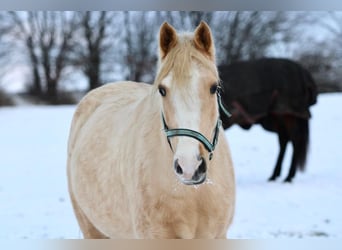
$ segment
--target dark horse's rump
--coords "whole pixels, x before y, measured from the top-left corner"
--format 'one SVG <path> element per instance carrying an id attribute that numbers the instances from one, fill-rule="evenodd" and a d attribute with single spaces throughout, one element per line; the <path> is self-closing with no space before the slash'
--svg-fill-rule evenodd
<path id="1" fill-rule="evenodd" d="M 274 172 L 269 180 L 274 180 L 280 175 L 281 165 L 288 140 L 292 142 L 294 150 L 289 174 L 285 180 L 290 182 L 295 175 L 296 167 L 304 169 L 309 138 L 309 132 L 308 119 L 311 117 L 309 107 L 316 103 L 317 93 L 317 87 L 310 73 L 299 64 L 288 59 L 264 58 L 259 60 L 238 62 L 230 65 L 224 65 L 218 67 L 222 84 L 222 99 L 227 108 L 232 112 L 232 117 L 228 119 L 224 114 L 221 114 L 224 128 L 227 128 L 234 124 L 238 124 L 242 127 L 246 129 L 250 128 L 253 124 L 261 124 L 264 129 L 278 133 L 280 146 L 280 151 Z"/>

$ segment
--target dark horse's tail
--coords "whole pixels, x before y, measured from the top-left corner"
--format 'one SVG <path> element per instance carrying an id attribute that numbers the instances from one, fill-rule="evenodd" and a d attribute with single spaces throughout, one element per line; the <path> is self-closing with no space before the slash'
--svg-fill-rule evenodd
<path id="1" fill-rule="evenodd" d="M 307 157 L 309 142 L 309 118 L 306 119 L 298 118 L 297 138 L 297 165 L 301 171 L 304 171 Z M 307 102 L 307 108 L 309 111 L 309 107 L 317 102 L 318 89 L 315 81 L 309 71 L 303 68 L 302 69 L 302 81 L 305 85 L 306 90 L 305 94 Z"/>
<path id="2" fill-rule="evenodd" d="M 298 133 L 294 142 L 294 143 L 298 144 L 293 148 L 298 152 L 294 152 L 297 157 L 297 165 L 300 170 L 303 171 L 305 170 L 305 167 L 307 156 L 309 144 L 309 128 L 308 119 L 297 118 L 297 133 Z"/>

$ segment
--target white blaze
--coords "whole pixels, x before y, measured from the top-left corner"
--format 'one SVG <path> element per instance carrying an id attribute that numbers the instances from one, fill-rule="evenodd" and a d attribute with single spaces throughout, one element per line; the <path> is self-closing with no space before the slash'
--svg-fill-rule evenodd
<path id="1" fill-rule="evenodd" d="M 182 84 L 189 84 L 186 88 L 189 94 L 189 96 L 180 93 L 182 89 L 173 88 L 171 95 L 171 101 L 173 106 L 175 121 L 176 119 L 177 128 L 182 128 L 194 130 L 199 132 L 200 114 L 201 106 L 199 94 L 199 80 L 200 78 L 198 69 L 195 66 L 189 82 Z M 189 181 L 197 169 L 201 162 L 199 158 L 199 144 L 200 142 L 192 138 L 184 136 L 177 136 L 178 141 L 174 156 L 174 160 L 178 159 L 178 164 L 182 167 L 183 173 L 182 178 Z M 170 89 L 172 84 L 174 84 L 172 77 L 172 73 L 164 79 L 163 84 Z"/>

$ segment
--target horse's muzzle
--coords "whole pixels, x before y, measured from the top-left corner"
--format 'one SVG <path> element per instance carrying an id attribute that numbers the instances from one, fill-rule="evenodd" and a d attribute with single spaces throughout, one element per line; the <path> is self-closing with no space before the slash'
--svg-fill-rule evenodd
<path id="1" fill-rule="evenodd" d="M 176 173 L 179 177 L 182 183 L 186 184 L 187 185 L 197 185 L 203 183 L 206 179 L 206 177 L 207 165 L 205 160 L 202 156 L 201 158 L 201 163 L 193 174 L 191 178 L 185 178 L 182 166 L 181 167 L 179 163 L 177 158 L 177 160 L 175 160 L 174 167 Z"/>
<path id="2" fill-rule="evenodd" d="M 198 178 L 200 179 L 194 180 L 195 179 L 187 180 L 182 180 L 182 183 L 186 185 L 198 185 L 203 183 L 203 181 L 204 183 L 206 179 L 206 175 L 205 173 L 203 174 Z"/>

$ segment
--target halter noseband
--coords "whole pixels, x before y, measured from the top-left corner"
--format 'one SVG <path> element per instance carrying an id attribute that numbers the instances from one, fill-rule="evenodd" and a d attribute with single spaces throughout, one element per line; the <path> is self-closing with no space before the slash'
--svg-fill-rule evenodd
<path id="1" fill-rule="evenodd" d="M 213 152 L 215 149 L 216 145 L 218 141 L 219 129 L 222 124 L 222 123 L 219 117 L 218 119 L 214 130 L 214 136 L 211 143 L 204 135 L 203 135 L 199 132 L 189 129 L 183 128 L 169 129 L 166 123 L 165 118 L 163 112 L 162 115 L 162 120 L 164 128 L 164 131 L 167 137 L 168 142 L 172 151 L 173 151 L 173 149 L 170 141 L 170 137 L 179 136 L 185 136 L 193 138 L 201 142 L 205 148 L 206 148 L 209 153 L 209 160 L 211 160 L 213 156 Z M 217 92 L 218 105 L 227 116 L 230 117 L 231 115 L 226 109 L 223 105 L 220 94 L 218 93 Z"/>

